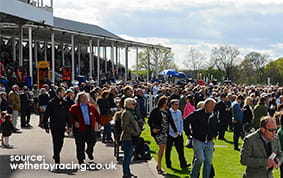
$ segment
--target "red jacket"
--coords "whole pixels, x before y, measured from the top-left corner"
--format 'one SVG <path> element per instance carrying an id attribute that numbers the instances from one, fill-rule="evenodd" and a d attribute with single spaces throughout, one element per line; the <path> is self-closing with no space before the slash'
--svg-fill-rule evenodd
<path id="1" fill-rule="evenodd" d="M 86 130 L 86 126 L 84 122 L 83 115 L 79 104 L 73 104 L 69 110 L 71 118 L 73 125 L 77 122 L 79 123 L 79 128 L 76 128 L 78 132 L 79 131 L 84 131 Z M 94 105 L 89 103 L 88 105 L 89 107 L 89 111 L 90 121 L 91 129 L 94 130 L 95 128 L 95 122 L 97 122 L 101 124 L 101 119 L 100 115 L 96 109 Z"/>

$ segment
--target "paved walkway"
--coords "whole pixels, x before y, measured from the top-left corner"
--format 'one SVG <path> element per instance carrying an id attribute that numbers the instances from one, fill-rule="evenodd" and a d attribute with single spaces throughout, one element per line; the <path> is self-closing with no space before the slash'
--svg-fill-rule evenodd
<path id="1" fill-rule="evenodd" d="M 84 171 L 73 169 L 66 169 L 57 173 L 50 172 L 49 170 L 43 168 L 38 170 L 32 170 L 18 169 L 12 170 L 10 166 L 11 163 L 15 163 L 12 159 L 16 159 L 19 157 L 11 157 L 11 155 L 36 155 L 39 161 L 30 161 L 30 163 L 43 163 L 44 159 L 46 164 L 54 163 L 52 159 L 52 150 L 51 135 L 46 133 L 43 129 L 37 127 L 38 121 L 38 115 L 31 115 L 31 125 L 35 126 L 31 129 L 22 129 L 22 134 L 13 134 L 10 138 L 10 143 L 15 147 L 12 149 L 6 149 L 2 147 L 0 149 L 0 178 L 15 178 L 50 177 L 54 178 L 61 177 L 84 177 L 115 178 L 122 177 L 122 167 L 121 163 L 118 163 L 113 155 L 113 146 L 104 144 L 99 141 L 96 144 L 94 152 L 94 162 L 102 165 L 109 164 L 115 165 L 116 169 L 109 169 L 111 170 L 104 169 L 88 170 Z M 150 178 L 163 177 L 157 174 L 154 168 L 156 164 L 154 160 L 151 161 L 145 162 L 134 163 L 130 165 L 132 173 L 140 177 Z M 61 153 L 61 163 L 77 163 L 74 138 L 64 138 L 64 144 Z M 84 160 L 91 163 L 89 159 Z M 25 160 L 20 163 L 26 163 Z"/>

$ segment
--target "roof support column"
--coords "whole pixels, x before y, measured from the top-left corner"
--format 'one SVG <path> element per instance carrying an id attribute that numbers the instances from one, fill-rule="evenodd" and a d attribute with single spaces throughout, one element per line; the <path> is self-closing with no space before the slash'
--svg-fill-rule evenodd
<path id="1" fill-rule="evenodd" d="M 119 48 L 120 47 L 116 46 L 116 61 L 115 65 L 116 63 L 115 73 L 115 77 L 117 80 L 118 76 L 118 52 Z"/>
<path id="2" fill-rule="evenodd" d="M 158 69 L 159 71 L 158 66 L 158 59 L 159 58 L 155 57 L 155 72 L 156 70 L 155 74 L 155 78 L 158 78 Z M 159 56 L 160 50 L 159 49 L 154 49 L 152 50 L 156 50 L 156 51 Z"/>
<path id="3" fill-rule="evenodd" d="M 36 40 L 34 40 L 34 53 L 35 65 L 37 68 L 38 62 L 38 41 Z"/>
<path id="4" fill-rule="evenodd" d="M 44 61 L 48 61 L 47 58 L 47 43 L 45 38 L 44 43 Z"/>
<path id="5" fill-rule="evenodd" d="M 71 35 L 71 44 L 72 48 L 71 53 L 72 58 L 71 59 L 72 71 L 72 75 L 71 80 L 74 81 L 75 79 L 75 50 L 74 39 L 74 35 Z"/>
<path id="6" fill-rule="evenodd" d="M 15 42 L 16 44 L 15 39 L 15 34 L 13 34 L 12 43 L 13 59 L 13 61 L 16 61 L 16 51 Z M 2 40 L 1 41 L 2 43 Z"/>
<path id="7" fill-rule="evenodd" d="M 54 35 L 54 31 L 52 31 L 51 36 L 51 47 L 52 61 L 51 60 L 52 66 L 52 78 L 51 76 L 52 83 L 55 83 L 55 42 Z M 45 41 L 45 51 L 47 47 L 46 42 Z"/>
<path id="8" fill-rule="evenodd" d="M 126 43 L 125 48 L 125 80 L 124 78 L 125 82 L 127 82 L 128 78 L 128 47 Z"/>
<path id="9" fill-rule="evenodd" d="M 97 43 L 97 80 L 99 86 L 100 84 L 100 41 L 98 38 Z"/>
<path id="10" fill-rule="evenodd" d="M 147 51 L 147 82 L 149 82 L 149 81 L 150 75 L 149 77 L 150 71 L 150 52 L 148 48 Z"/>
<path id="11" fill-rule="evenodd" d="M 104 60 L 105 64 L 105 74 L 106 76 L 108 71 L 107 66 L 107 49 L 105 45 L 103 49 L 104 49 L 104 57 L 103 57 L 105 61 Z"/>
<path id="12" fill-rule="evenodd" d="M 23 49 L 22 45 L 23 39 L 23 29 L 22 25 L 19 25 L 20 36 L 19 41 L 19 66 L 23 66 Z"/>
<path id="13" fill-rule="evenodd" d="M 136 80 L 140 79 L 139 78 L 139 76 L 138 71 L 139 73 L 138 66 L 138 47 L 136 47 Z"/>
<path id="14" fill-rule="evenodd" d="M 92 39 L 90 39 L 89 42 L 89 77 L 91 77 L 93 72 L 92 70 L 93 68 L 93 50 Z"/>
<path id="15" fill-rule="evenodd" d="M 76 75 L 80 75 L 81 71 L 80 65 L 81 57 L 81 44 L 78 44 L 78 74 Z"/>
<path id="16" fill-rule="evenodd" d="M 62 66 L 65 66 L 65 52 L 64 43 L 62 43 L 62 52 L 61 50 L 62 54 Z"/>
<path id="17" fill-rule="evenodd" d="M 31 87 L 33 84 L 33 69 L 32 54 L 32 27 L 28 27 L 29 41 L 29 76 L 31 80 Z"/>
<path id="18" fill-rule="evenodd" d="M 114 43 L 112 40 L 111 45 L 111 66 L 110 71 L 113 76 L 115 76 L 114 70 L 115 72 L 114 65 Z"/>

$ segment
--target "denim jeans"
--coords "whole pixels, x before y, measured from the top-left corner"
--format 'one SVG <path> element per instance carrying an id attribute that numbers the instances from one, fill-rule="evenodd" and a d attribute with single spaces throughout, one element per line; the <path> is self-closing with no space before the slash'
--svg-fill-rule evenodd
<path id="1" fill-rule="evenodd" d="M 123 174 L 125 175 L 129 175 L 131 174 L 129 164 L 130 166 L 131 159 L 133 152 L 134 146 L 131 140 L 124 140 L 126 141 L 122 141 L 122 143 L 124 150 L 123 168 Z"/>
<path id="2" fill-rule="evenodd" d="M 212 141 L 204 142 L 201 141 L 193 138 L 192 144 L 193 144 L 194 155 L 194 159 L 192 171 L 191 178 L 198 178 L 199 176 L 199 174 L 202 163 L 204 163 L 203 172 L 203 178 L 209 178 L 211 170 L 212 163 L 212 159 L 214 148 L 213 142 Z"/>
<path id="3" fill-rule="evenodd" d="M 101 140 L 112 140 L 111 135 L 111 125 L 109 124 L 105 125 L 104 124 L 103 135 L 103 139 Z"/>

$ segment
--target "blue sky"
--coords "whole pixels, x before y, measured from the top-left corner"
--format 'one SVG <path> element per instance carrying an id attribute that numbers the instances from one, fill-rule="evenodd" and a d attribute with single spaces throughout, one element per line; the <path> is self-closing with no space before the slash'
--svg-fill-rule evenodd
<path id="1" fill-rule="evenodd" d="M 79 1 L 61 0 L 59 1 L 54 1 L 54 15 L 61 17 L 98 25 L 126 39 L 155 44 L 159 43 L 172 48 L 172 51 L 175 55 L 175 61 L 182 69 L 182 63 L 188 53 L 189 47 L 194 47 L 204 52 L 209 56 L 211 48 L 217 45 L 230 45 L 240 48 L 242 57 L 252 51 L 257 51 L 269 55 L 271 60 L 276 59 L 282 55 L 283 49 L 283 0 L 183 0 L 131 0 L 133 1 L 119 0 L 112 1 L 104 0 L 85 0 Z M 129 66 L 133 66 L 135 60 L 130 60 Z M 131 53 L 130 56 L 135 57 Z"/>

